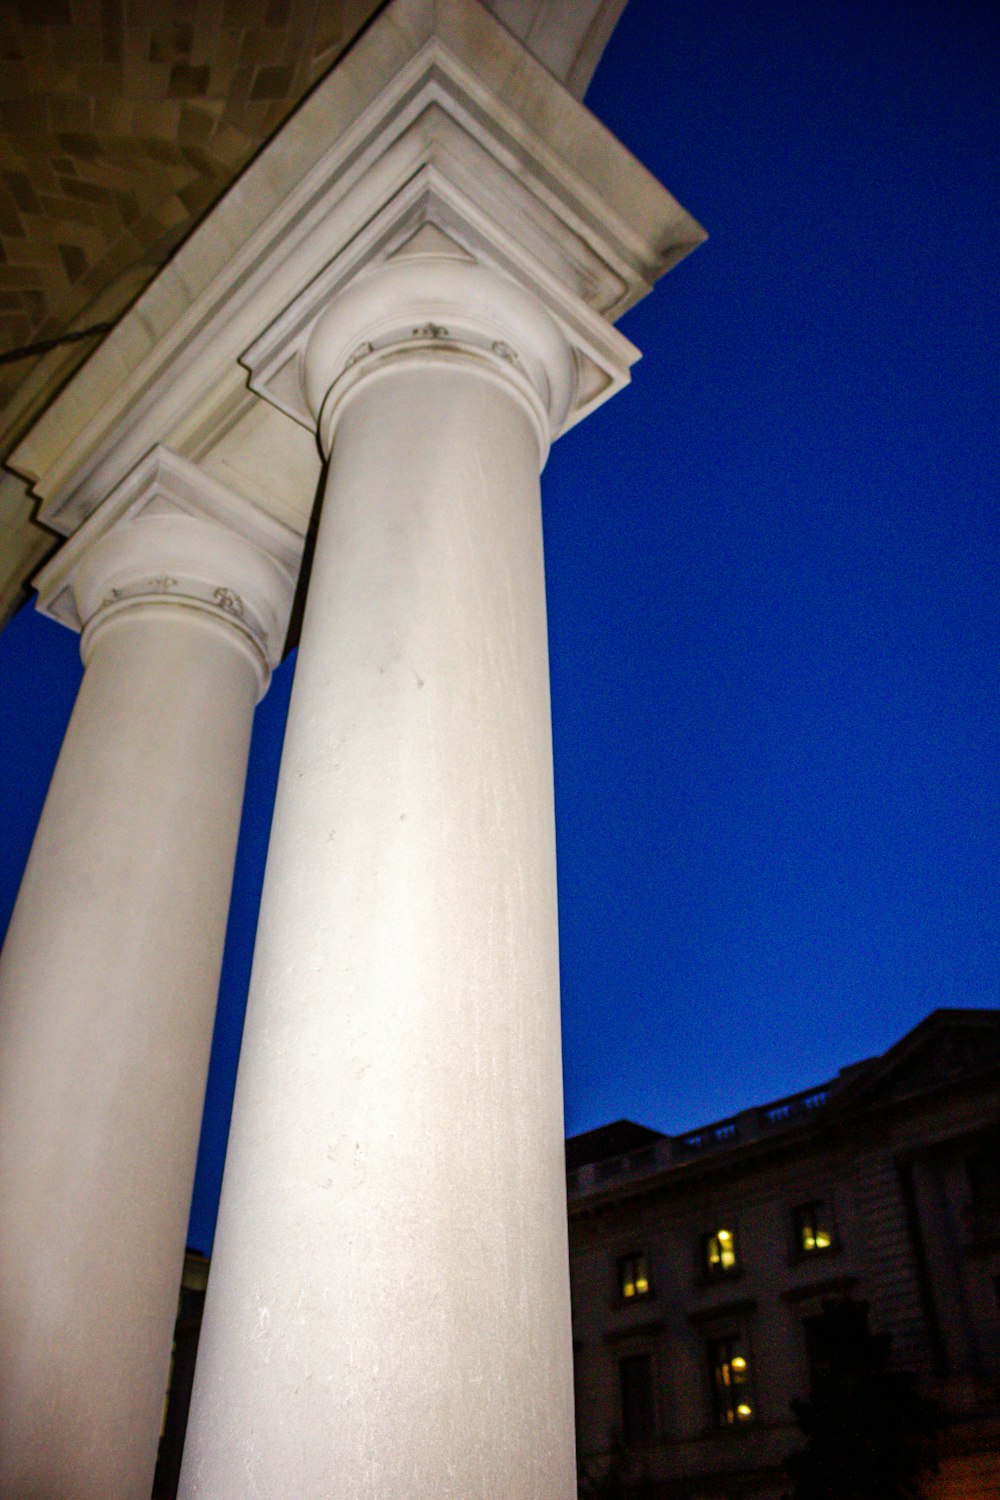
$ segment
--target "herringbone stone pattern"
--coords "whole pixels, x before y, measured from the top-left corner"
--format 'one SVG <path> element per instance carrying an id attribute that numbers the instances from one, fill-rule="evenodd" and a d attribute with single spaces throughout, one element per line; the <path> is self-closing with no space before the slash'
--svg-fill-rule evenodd
<path id="1" fill-rule="evenodd" d="M 379 0 L 0 0 L 0 354 L 116 317 L 377 8 Z M 94 346 L 86 340 L 49 357 L 53 391 Z M 5 406 L 34 368 L 35 358 L 0 365 L 0 406 Z M 6 450 L 19 437 L 19 422 L 2 433 Z M 31 411 L 46 401 L 38 392 Z"/>

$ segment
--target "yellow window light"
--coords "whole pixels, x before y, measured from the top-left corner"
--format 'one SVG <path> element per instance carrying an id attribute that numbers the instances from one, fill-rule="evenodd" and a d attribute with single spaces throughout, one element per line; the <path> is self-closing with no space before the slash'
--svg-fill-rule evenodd
<path id="1" fill-rule="evenodd" d="M 800 1252 L 809 1253 L 831 1249 L 833 1244 L 833 1237 L 827 1205 L 821 1199 L 816 1201 L 798 1206 L 794 1211 L 795 1235 Z"/>
<path id="2" fill-rule="evenodd" d="M 737 1256 L 734 1230 L 723 1228 L 704 1236 L 702 1243 L 705 1269 L 711 1273 L 720 1273 L 735 1270 L 737 1263 Z"/>
<path id="3" fill-rule="evenodd" d="M 623 1299 L 630 1300 L 646 1297 L 650 1294 L 651 1288 L 646 1255 L 641 1253 L 622 1258 L 618 1264 L 620 1293 Z"/>

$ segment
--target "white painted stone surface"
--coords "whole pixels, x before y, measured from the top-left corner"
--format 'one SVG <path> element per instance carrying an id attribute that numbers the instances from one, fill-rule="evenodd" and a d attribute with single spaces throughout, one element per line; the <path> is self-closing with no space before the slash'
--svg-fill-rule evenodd
<path id="1" fill-rule="evenodd" d="M 286 736 L 237 1093 L 182 1482 L 186 1499 L 299 1495 L 335 1500 L 568 1500 L 575 1495 L 547 654 L 538 472 L 547 447 L 548 393 L 559 389 L 568 350 L 540 306 L 526 330 L 527 296 L 478 272 L 492 292 L 493 337 L 550 351 L 536 384 L 496 350 L 460 346 L 455 327 L 428 322 L 427 306 L 413 299 L 400 323 L 408 336 L 388 353 L 370 352 L 338 375 L 322 426 L 333 451 Z M 344 325 L 336 303 L 310 352 L 317 408 Z M 385 307 L 398 312 L 397 289 L 416 287 L 412 262 L 375 273 Z M 346 293 L 346 317 L 356 321 L 346 345 L 365 341 L 373 299 Z M 452 263 L 456 304 L 463 295 L 462 263 Z M 429 288 L 447 261 L 424 265 Z"/>
<path id="2" fill-rule="evenodd" d="M 202 517 L 152 511 L 105 530 L 99 514 L 68 562 L 61 554 L 42 578 L 43 591 L 70 592 L 81 624 L 86 668 L 0 960 L 0 1495 L 6 1500 L 147 1500 L 152 1482 L 183 1254 L 253 711 L 270 671 L 259 621 L 288 613 L 290 574 L 245 538 Z"/>
<path id="3" fill-rule="evenodd" d="M 582 99 L 602 53 L 624 8 L 625 0 L 484 0 L 488 7 L 508 28 L 523 40 L 526 46 L 577 98 Z"/>

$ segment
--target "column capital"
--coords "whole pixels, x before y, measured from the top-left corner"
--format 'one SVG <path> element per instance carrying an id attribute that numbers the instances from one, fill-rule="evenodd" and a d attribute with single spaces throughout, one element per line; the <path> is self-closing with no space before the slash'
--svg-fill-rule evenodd
<path id="1" fill-rule="evenodd" d="M 522 242 L 486 219 L 479 206 L 448 178 L 437 160 L 424 163 L 404 194 L 396 194 L 375 214 L 377 233 L 362 232 L 313 279 L 242 355 L 253 392 L 316 433 L 327 453 L 339 401 L 329 399 L 335 382 L 343 395 L 348 385 L 400 355 L 460 355 L 487 364 L 531 398 L 543 459 L 550 442 L 627 384 L 639 352 L 583 294 L 582 280 L 563 265 L 558 276 L 537 252 L 533 203 L 521 202 L 512 227 Z M 510 169 L 479 163 L 499 202 L 511 185 Z M 442 112 L 431 143 L 436 159 L 442 135 L 453 134 L 456 124 Z M 557 250 L 568 261 L 575 249 L 566 236 Z M 427 149 L 424 131 L 414 128 L 420 149 Z M 369 201 L 358 209 L 369 217 L 373 206 Z"/>
<path id="2" fill-rule="evenodd" d="M 283 275 L 299 262 L 298 290 L 241 354 L 252 391 L 329 443 L 330 388 L 353 362 L 385 363 L 385 354 L 456 351 L 503 360 L 526 380 L 544 409 L 545 441 L 553 440 L 626 385 L 639 351 L 613 327 L 616 318 L 650 289 L 654 279 L 704 239 L 702 228 L 476 3 L 422 7 L 418 0 L 395 0 L 362 41 L 371 47 L 371 80 L 405 33 L 392 31 L 391 18 L 410 22 L 391 75 L 369 96 L 362 153 L 342 160 L 335 213 L 319 187 L 308 230 L 283 263 Z"/>
<path id="3" fill-rule="evenodd" d="M 510 386 L 527 407 L 535 426 L 543 466 L 552 434 L 560 431 L 576 394 L 577 372 L 572 350 L 560 327 L 537 299 L 514 282 L 476 263 L 460 246 L 428 222 L 391 259 L 365 271 L 324 308 L 313 323 L 302 359 L 306 398 L 325 452 L 329 453 L 338 416 L 348 395 L 362 384 L 383 376 L 405 359 L 406 364 L 462 361 L 470 371 Z"/>
<path id="4" fill-rule="evenodd" d="M 168 449 L 158 446 L 120 483 L 35 579 L 40 612 L 82 633 L 81 651 L 86 661 L 95 636 L 105 623 L 126 611 L 163 605 L 192 608 L 233 630 L 240 645 L 250 653 L 258 670 L 261 694 L 281 658 L 301 551 L 301 538 L 274 518 L 255 511 L 241 498 Z"/>

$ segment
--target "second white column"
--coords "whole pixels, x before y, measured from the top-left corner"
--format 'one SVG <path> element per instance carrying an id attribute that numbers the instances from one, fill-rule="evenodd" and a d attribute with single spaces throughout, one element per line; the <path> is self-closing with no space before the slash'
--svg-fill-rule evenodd
<path id="1" fill-rule="evenodd" d="M 47 597 L 63 588 L 75 596 L 87 665 L 0 959 L 0 1490 L 4 1500 L 146 1500 L 153 1482 L 254 708 L 269 679 L 269 654 L 279 649 L 292 591 L 288 573 L 246 537 L 192 514 L 160 514 L 127 519 L 93 540 L 99 513 L 49 566 Z M 156 456 L 143 467 L 156 488 Z"/>
<path id="2" fill-rule="evenodd" d="M 526 293 L 476 267 L 431 256 L 372 272 L 333 305 L 312 336 L 307 369 L 324 440 L 333 450 L 284 751 L 226 1174 L 182 1483 L 184 1496 L 437 1500 L 567 1500 L 575 1493 L 558 990 L 555 871 L 546 630 L 538 472 L 573 385 L 570 355 L 556 327 Z"/>

